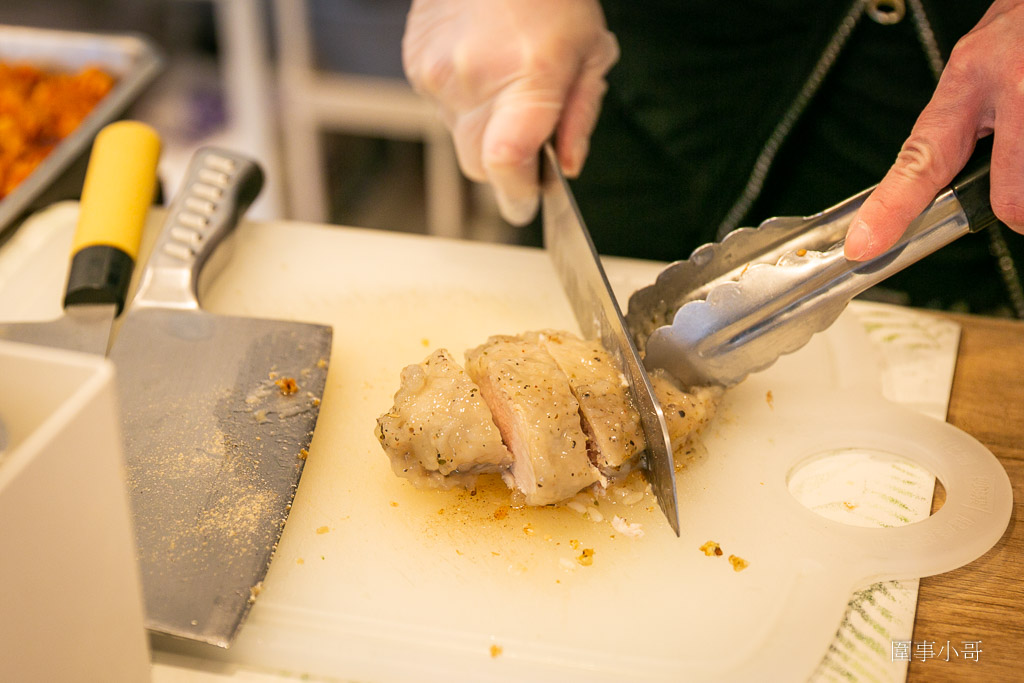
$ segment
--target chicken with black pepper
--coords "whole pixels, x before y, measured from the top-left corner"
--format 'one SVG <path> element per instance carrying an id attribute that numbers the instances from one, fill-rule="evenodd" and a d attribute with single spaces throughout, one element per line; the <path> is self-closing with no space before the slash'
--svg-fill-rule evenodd
<path id="1" fill-rule="evenodd" d="M 592 486 L 602 487 L 633 470 L 645 448 L 639 415 L 632 403 L 627 382 L 611 355 L 598 342 L 583 340 L 569 332 L 545 330 L 514 336 L 495 336 L 467 352 L 465 367 L 460 366 L 444 348 L 434 352 L 421 363 L 404 367 L 393 407 L 377 419 L 376 436 L 389 457 L 395 473 L 422 487 L 449 488 L 453 486 L 473 487 L 480 473 L 498 473 L 509 487 L 521 493 L 527 506 L 559 503 Z M 664 409 L 674 454 L 685 453 L 702 427 L 712 418 L 722 391 L 719 387 L 680 388 L 668 375 L 654 373 L 651 382 Z"/>

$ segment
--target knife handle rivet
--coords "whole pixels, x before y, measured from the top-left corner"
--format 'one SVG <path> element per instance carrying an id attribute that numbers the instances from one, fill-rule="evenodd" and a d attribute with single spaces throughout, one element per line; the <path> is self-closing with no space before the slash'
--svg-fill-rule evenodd
<path id="1" fill-rule="evenodd" d="M 220 171 L 207 168 L 199 169 L 198 177 L 202 182 L 221 187 L 227 187 L 230 181 L 230 176 Z"/>
<path id="2" fill-rule="evenodd" d="M 224 173 L 231 174 L 235 172 L 236 168 L 235 162 L 230 158 L 212 153 L 208 153 L 203 161 L 205 165 Z"/>
<path id="3" fill-rule="evenodd" d="M 209 221 L 206 217 L 192 212 L 182 211 L 177 215 L 177 221 L 182 225 L 199 230 L 205 229 Z"/>
<path id="4" fill-rule="evenodd" d="M 173 242 L 167 242 L 163 247 L 164 253 L 172 257 L 187 261 L 191 260 L 193 256 L 193 252 L 189 247 L 179 243 Z"/>
<path id="5" fill-rule="evenodd" d="M 170 230 L 170 234 L 172 238 L 192 248 L 198 245 L 202 238 L 200 233 L 190 228 L 178 225 L 174 225 Z"/>
<path id="6" fill-rule="evenodd" d="M 184 206 L 191 211 L 200 214 L 209 216 L 213 214 L 217 206 L 213 202 L 197 197 L 188 196 L 184 200 Z"/>
<path id="7" fill-rule="evenodd" d="M 215 202 L 220 201 L 222 197 L 222 192 L 220 188 L 201 182 L 196 182 L 188 190 L 194 195 Z"/>

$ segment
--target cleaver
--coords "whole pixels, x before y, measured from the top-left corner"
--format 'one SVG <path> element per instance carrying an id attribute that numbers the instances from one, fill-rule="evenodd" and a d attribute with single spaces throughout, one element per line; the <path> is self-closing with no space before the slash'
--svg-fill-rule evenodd
<path id="1" fill-rule="evenodd" d="M 71 248 L 71 260 L 63 305 L 65 314 L 52 321 L 15 323 L 0 325 L 0 339 L 105 355 L 113 322 L 122 310 L 134 266 L 147 213 L 155 195 L 157 162 L 160 154 L 159 135 L 148 125 L 134 121 L 120 121 L 108 125 L 97 134 L 91 151 L 81 196 L 79 216 Z"/>
<path id="2" fill-rule="evenodd" d="M 645 473 L 661 509 L 675 533 L 679 536 L 678 506 L 671 446 L 662 408 L 658 402 L 637 350 L 626 330 L 624 319 L 597 252 L 561 169 L 552 145 L 546 142 L 541 152 L 541 167 L 543 240 L 584 337 L 591 339 L 600 339 L 603 346 L 617 361 L 629 386 L 631 396 L 641 418 L 641 424 L 647 447 L 644 463 Z"/>
<path id="3" fill-rule="evenodd" d="M 211 314 L 202 310 L 197 297 L 198 278 L 204 265 L 260 191 L 264 176 L 255 162 L 226 150 L 204 147 L 193 155 L 185 182 L 169 209 L 109 355 L 116 367 L 125 446 L 126 470 L 143 590 L 146 626 L 151 631 L 229 647 L 256 596 L 285 524 L 315 426 L 331 348 L 332 332 L 329 326 Z"/>

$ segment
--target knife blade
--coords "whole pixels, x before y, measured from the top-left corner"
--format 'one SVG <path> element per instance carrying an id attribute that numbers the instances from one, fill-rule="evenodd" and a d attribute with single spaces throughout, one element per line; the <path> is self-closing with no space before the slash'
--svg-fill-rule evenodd
<path id="1" fill-rule="evenodd" d="M 125 444 L 127 486 L 131 503 L 148 630 L 229 647 L 256 597 L 285 525 L 315 427 L 331 349 L 332 330 L 329 326 L 215 314 L 201 309 L 196 287 L 203 267 L 262 188 L 263 174 L 256 162 L 228 150 L 206 147 L 196 151 L 180 192 L 171 206 L 109 355 L 115 365 Z"/>
<path id="2" fill-rule="evenodd" d="M 544 246 L 550 256 L 583 335 L 590 339 L 600 339 L 603 346 L 617 361 L 629 385 L 630 394 L 641 418 L 641 423 L 647 446 L 644 468 L 649 482 L 661 509 L 675 533 L 679 535 L 678 509 L 672 452 L 662 409 L 654 395 L 653 389 L 635 346 L 626 331 L 624 319 L 589 233 L 550 143 L 546 143 L 541 154 L 542 214 Z"/>

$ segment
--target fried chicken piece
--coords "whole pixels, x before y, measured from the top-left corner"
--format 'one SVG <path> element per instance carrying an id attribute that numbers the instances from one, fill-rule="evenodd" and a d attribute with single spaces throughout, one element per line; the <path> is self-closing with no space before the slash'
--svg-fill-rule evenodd
<path id="1" fill-rule="evenodd" d="M 588 437 L 588 447 L 591 460 L 605 475 L 609 475 L 646 448 L 639 414 L 632 404 L 627 381 L 611 356 L 598 341 L 582 339 L 568 332 L 546 330 L 524 334 L 524 339 L 539 344 L 554 360 L 567 377 L 573 394 L 579 403 L 583 427 Z"/>
<path id="2" fill-rule="evenodd" d="M 394 406 L 377 420 L 376 436 L 390 459 L 395 473 L 421 485 L 437 488 L 450 488 L 456 485 L 472 488 L 479 474 L 487 472 L 502 472 L 512 464 L 512 456 L 504 445 L 488 408 L 481 398 L 480 390 L 445 349 L 438 349 L 422 363 L 405 367 L 401 374 L 401 384 L 394 398 Z"/>
<path id="3" fill-rule="evenodd" d="M 681 388 L 672 377 L 661 368 L 648 373 L 650 378 L 655 395 L 663 410 L 673 453 L 678 454 L 685 452 L 692 444 L 693 440 L 707 422 L 713 418 L 719 401 L 724 391 L 722 387 L 713 386 Z"/>
<path id="4" fill-rule="evenodd" d="M 587 439 L 580 422 L 579 405 L 571 390 L 568 378 L 551 356 L 539 345 L 515 337 L 492 337 L 486 343 L 467 352 L 466 370 L 479 387 L 505 442 L 514 457 L 511 469 L 505 477 L 507 483 L 523 492 L 527 505 L 542 505 L 560 502 L 604 477 L 591 463 L 587 453 Z"/>

